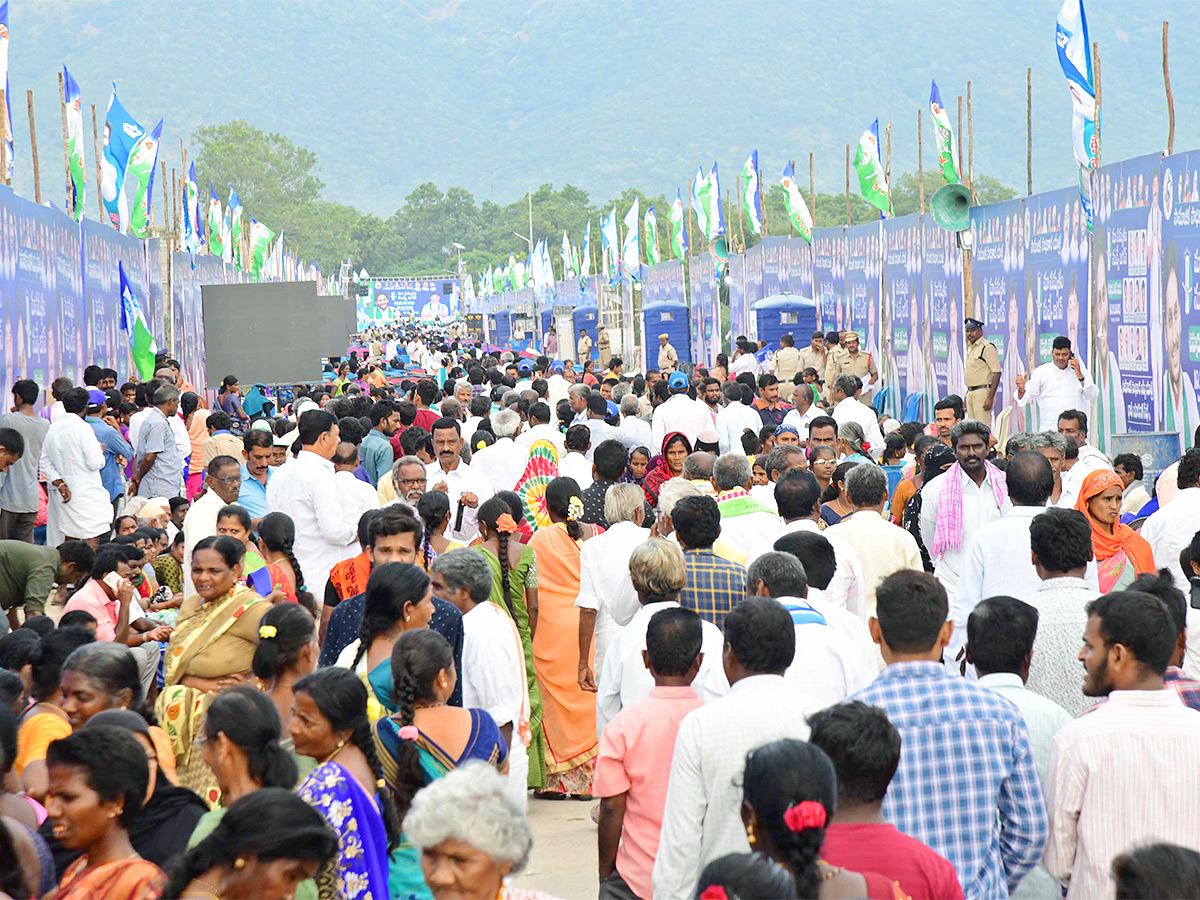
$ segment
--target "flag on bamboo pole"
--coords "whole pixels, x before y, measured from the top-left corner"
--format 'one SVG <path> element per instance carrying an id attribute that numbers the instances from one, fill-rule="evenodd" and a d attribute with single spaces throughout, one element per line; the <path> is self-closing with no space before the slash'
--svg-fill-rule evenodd
<path id="1" fill-rule="evenodd" d="M 575 277 L 576 270 L 574 264 L 573 250 L 566 231 L 564 229 L 562 241 L 561 257 L 564 270 L 564 280 Z"/>
<path id="2" fill-rule="evenodd" d="M 129 225 L 130 212 L 124 190 L 130 158 L 139 141 L 143 138 L 145 131 L 132 117 L 118 100 L 114 81 L 106 116 L 101 161 L 101 190 L 103 207 L 110 223 L 122 233 L 126 233 Z"/>
<path id="3" fill-rule="evenodd" d="M 154 180 L 161 135 L 164 122 L 161 118 L 154 129 L 139 142 L 132 153 L 128 167 L 128 177 L 132 178 L 134 185 L 133 203 L 130 213 L 130 233 L 141 239 L 149 237 L 150 210 L 152 204 Z"/>
<path id="4" fill-rule="evenodd" d="M 639 200 L 635 197 L 632 205 L 624 218 L 625 234 L 621 252 L 622 264 L 625 278 L 632 282 L 640 281 L 640 268 L 641 264 L 640 255 L 639 226 L 640 228 Z"/>
<path id="5" fill-rule="evenodd" d="M 651 203 L 646 212 L 643 221 L 646 259 L 648 265 L 658 265 L 661 261 L 661 255 L 658 243 L 656 216 L 653 203 Z"/>
<path id="6" fill-rule="evenodd" d="M 698 167 L 692 184 L 690 204 L 697 218 L 697 223 L 700 233 L 707 238 L 708 232 L 708 223 L 707 208 L 701 197 L 701 192 L 706 182 L 706 177 L 700 167 Z"/>
<path id="7" fill-rule="evenodd" d="M 935 130 L 939 165 L 946 184 L 959 184 L 961 180 L 957 167 L 956 140 L 948 114 L 944 108 L 936 82 L 931 81 L 930 110 Z"/>
<path id="8" fill-rule="evenodd" d="M 519 289 L 517 281 L 518 264 L 514 257 L 513 253 L 510 252 L 509 261 L 505 271 L 505 276 L 506 288 L 511 291 Z"/>
<path id="9" fill-rule="evenodd" d="M 220 224 L 220 230 L 223 262 L 230 264 L 233 260 L 231 216 L 232 208 L 232 196 L 229 203 L 226 205 Z"/>
<path id="10" fill-rule="evenodd" d="M 715 161 L 712 170 L 704 179 L 704 183 L 699 192 L 700 201 L 705 211 L 706 227 L 704 231 L 706 238 L 711 242 L 717 237 L 725 234 L 725 226 L 720 189 L 717 163 Z"/>
<path id="11" fill-rule="evenodd" d="M 589 276 L 591 268 L 591 221 L 589 219 L 586 225 L 583 240 L 583 244 L 579 270 L 581 282 L 581 289 L 583 280 Z"/>
<path id="12" fill-rule="evenodd" d="M 620 247 L 614 206 L 601 225 L 602 249 L 602 261 L 604 269 L 604 275 L 609 284 L 615 283 L 619 278 L 619 259 Z"/>
<path id="13" fill-rule="evenodd" d="M 742 171 L 744 185 L 743 190 L 742 201 L 749 224 L 751 232 L 756 235 L 762 232 L 762 207 L 760 191 L 760 180 L 757 149 L 747 159 Z"/>
<path id="14" fill-rule="evenodd" d="M 208 245 L 210 254 L 224 258 L 224 242 L 223 238 L 224 218 L 221 202 L 215 192 L 212 182 L 210 180 L 210 197 L 208 203 L 207 223 L 208 227 Z"/>
<path id="15" fill-rule="evenodd" d="M 1092 227 L 1091 173 L 1096 169 L 1098 147 L 1095 94 L 1092 59 L 1083 0 L 1065 0 L 1058 14 L 1056 22 L 1056 42 L 1059 60 L 1072 98 L 1072 134 L 1074 154 L 1078 167 L 1080 193 L 1089 231 Z"/>
<path id="16" fill-rule="evenodd" d="M 870 127 L 861 135 L 853 162 L 859 179 L 862 196 L 870 203 L 886 214 L 888 207 L 888 186 L 883 165 L 879 155 L 878 119 L 876 118 Z"/>
<path id="17" fill-rule="evenodd" d="M 669 210 L 670 232 L 670 243 L 672 251 L 677 258 L 681 260 L 686 256 L 688 247 L 685 226 L 685 212 L 681 197 L 681 191 L 677 189 L 677 197 Z"/>
<path id="18" fill-rule="evenodd" d="M 122 262 L 118 261 L 121 299 L 121 314 L 120 321 L 121 329 L 127 333 L 131 358 L 141 380 L 145 381 L 153 377 L 156 356 L 158 349 L 156 342 L 148 326 L 140 304 L 128 280 Z"/>
<path id="19" fill-rule="evenodd" d="M 282 229 L 269 251 L 267 260 L 264 265 L 265 279 L 283 281 L 283 259 L 284 233 Z"/>
<path id="20" fill-rule="evenodd" d="M 255 219 L 251 215 L 250 222 L 251 274 L 257 280 L 262 269 L 267 251 L 274 234 L 269 228 Z"/>
<path id="21" fill-rule="evenodd" d="M 67 131 L 68 177 L 67 181 L 66 208 L 77 222 L 83 215 L 86 196 L 85 186 L 86 182 L 83 136 L 83 121 L 81 105 L 81 90 L 64 64 L 63 73 L 66 109 Z"/>
<path id="22" fill-rule="evenodd" d="M 230 239 L 232 260 L 239 270 L 244 268 L 243 249 L 244 232 L 243 223 L 243 208 L 239 197 L 230 183 L 229 205 Z"/>
<path id="23" fill-rule="evenodd" d="M 200 223 L 198 191 L 194 159 L 184 180 L 183 193 L 183 246 L 190 256 L 193 269 L 195 265 L 195 256 L 201 245 L 203 233 Z"/>
<path id="24" fill-rule="evenodd" d="M 780 181 L 784 191 L 784 201 L 787 215 L 793 227 L 811 245 L 812 239 L 813 219 L 797 184 L 793 165 L 790 161 L 784 171 Z"/>
<path id="25" fill-rule="evenodd" d="M 5 122 L 6 148 L 6 171 L 4 175 L 6 181 L 11 184 L 14 161 L 14 150 L 11 105 L 11 91 L 9 85 L 8 63 L 9 51 L 8 0 L 1 0 L 0 5 L 0 68 L 3 72 L 6 96 Z"/>

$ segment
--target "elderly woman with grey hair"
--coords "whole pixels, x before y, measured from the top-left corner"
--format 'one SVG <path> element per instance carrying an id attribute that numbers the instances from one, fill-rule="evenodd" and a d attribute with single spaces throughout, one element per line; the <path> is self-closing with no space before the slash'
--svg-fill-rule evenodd
<path id="1" fill-rule="evenodd" d="M 596 691 L 608 647 L 619 627 L 627 624 L 637 611 L 639 604 L 629 576 L 629 560 L 632 553 L 650 534 L 644 526 L 645 508 L 643 490 L 635 484 L 614 484 L 605 493 L 604 513 L 609 526 L 605 532 L 584 543 L 581 552 L 580 590 L 574 604 L 579 610 L 579 684 L 584 691 Z M 594 668 L 588 661 L 594 639 Z"/>
<path id="2" fill-rule="evenodd" d="M 506 879 L 521 872 L 528 862 L 533 842 L 532 834 L 524 814 L 506 799 L 504 779 L 484 763 L 469 763 L 450 772 L 416 794 L 405 822 L 406 835 L 419 850 L 426 882 L 436 900 L 458 900 L 465 897 L 487 900 L 552 900 L 543 894 L 505 884 Z"/>
<path id="3" fill-rule="evenodd" d="M 874 462 L 868 455 L 865 447 L 866 439 L 864 429 L 857 422 L 847 421 L 839 425 L 837 437 L 837 447 L 844 461 L 863 463 Z"/>

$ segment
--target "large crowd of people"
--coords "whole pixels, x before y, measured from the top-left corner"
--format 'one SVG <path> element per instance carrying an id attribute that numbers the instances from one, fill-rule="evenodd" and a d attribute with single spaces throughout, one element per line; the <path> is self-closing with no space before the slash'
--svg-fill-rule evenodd
<path id="1" fill-rule="evenodd" d="M 879 374 L 853 332 L 785 339 L 772 355 L 742 336 L 710 367 L 685 365 L 663 334 L 655 369 L 637 373 L 583 330 L 574 348 L 586 362 L 502 350 L 468 339 L 462 325 L 378 327 L 319 384 L 245 388 L 230 374 L 215 393 L 198 390 L 164 353 L 150 381 L 119 384 L 116 371 L 87 366 L 82 383 L 17 380 L 0 431 L 0 769 L 0 893 L 15 898 L 517 899 L 545 896 L 512 880 L 530 860 L 529 803 L 583 801 L 596 829 L 600 899 L 1200 897 L 1200 634 L 1192 583 L 1200 569 L 1200 431 L 1175 465 L 1151 479 L 1136 454 L 1110 458 L 1088 443 L 1090 388 L 1064 337 L 1055 340 L 1053 369 L 1019 382 L 1017 403 L 1035 402 L 1044 431 L 1015 433 L 1000 447 L 990 428 L 995 379 L 938 400 L 930 422 L 894 420 L 871 405 Z"/>

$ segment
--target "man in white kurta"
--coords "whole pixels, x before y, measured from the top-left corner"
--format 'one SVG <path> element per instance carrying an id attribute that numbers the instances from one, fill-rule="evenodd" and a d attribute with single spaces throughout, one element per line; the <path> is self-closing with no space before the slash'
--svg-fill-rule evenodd
<path id="1" fill-rule="evenodd" d="M 447 494 L 450 504 L 450 524 L 445 537 L 468 542 L 478 536 L 477 507 L 494 494 L 491 482 L 485 475 L 463 462 L 460 455 L 463 443 L 457 422 L 449 419 L 441 419 L 433 424 L 433 443 L 437 458 L 427 465 L 427 490 L 439 490 Z M 461 523 L 459 519 L 460 504 L 461 508 Z"/>
<path id="2" fill-rule="evenodd" d="M 654 410 L 652 425 L 652 444 L 650 448 L 653 452 L 661 451 L 663 438 L 673 432 L 682 432 L 691 446 L 695 447 L 696 437 L 701 431 L 710 430 L 713 426 L 712 415 L 702 406 L 687 396 L 687 389 L 689 384 L 687 376 L 681 372 L 673 372 L 668 380 L 671 396 Z"/>
<path id="3" fill-rule="evenodd" d="M 1036 403 L 1039 420 L 1043 427 L 1055 427 L 1060 414 L 1067 409 L 1078 409 L 1086 412 L 1099 395 L 1099 390 L 1086 367 L 1079 358 L 1072 354 L 1069 341 L 1062 336 L 1055 338 L 1056 347 L 1052 350 L 1053 360 L 1038 366 L 1029 376 L 1017 376 L 1014 398 L 1019 406 L 1026 407 L 1032 402 Z"/>
<path id="4" fill-rule="evenodd" d="M 107 533 L 113 520 L 114 510 L 100 473 L 105 463 L 105 452 L 91 426 L 83 420 L 89 398 L 85 388 L 71 388 L 63 398 L 65 414 L 51 424 L 43 441 L 39 465 L 41 475 L 48 485 L 47 545 L 55 546 L 67 539 L 93 540 Z"/>

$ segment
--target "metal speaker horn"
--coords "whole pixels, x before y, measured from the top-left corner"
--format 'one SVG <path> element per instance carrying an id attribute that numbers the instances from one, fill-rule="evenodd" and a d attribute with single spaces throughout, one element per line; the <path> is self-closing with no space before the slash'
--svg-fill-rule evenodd
<path id="1" fill-rule="evenodd" d="M 728 260 L 730 254 L 725 236 L 718 236 L 712 243 L 710 247 L 710 252 L 714 259 L 720 261 Z"/>
<path id="2" fill-rule="evenodd" d="M 970 226 L 971 193 L 969 188 L 961 184 L 947 184 L 937 191 L 931 201 L 931 212 L 935 222 L 944 229 L 955 232 L 967 231 Z"/>

